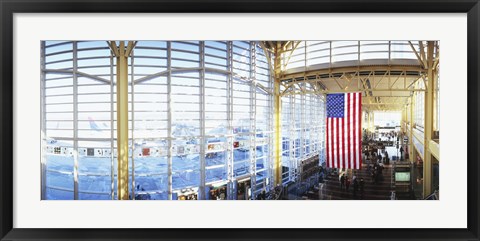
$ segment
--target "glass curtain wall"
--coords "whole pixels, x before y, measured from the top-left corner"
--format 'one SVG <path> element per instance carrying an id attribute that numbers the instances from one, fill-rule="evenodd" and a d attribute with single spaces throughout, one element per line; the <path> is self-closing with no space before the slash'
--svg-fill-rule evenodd
<path id="1" fill-rule="evenodd" d="M 208 187 L 231 183 L 240 178 L 250 178 L 252 197 L 264 190 L 268 191 L 273 185 L 272 177 L 273 159 L 273 112 L 272 99 L 273 83 L 267 58 L 257 42 L 237 41 L 138 41 L 129 61 L 129 136 L 130 140 L 129 177 L 130 199 L 176 199 L 182 195 L 196 193 L 200 199 L 208 199 Z M 42 199 L 116 199 L 116 175 L 117 171 L 116 140 L 116 62 L 105 41 L 74 42 L 42 41 L 42 128 L 44 136 L 44 154 L 42 158 Z M 236 197 L 231 190 L 227 198 L 232 199 Z"/>
<path id="2" fill-rule="evenodd" d="M 305 94 L 303 95 L 288 95 L 282 97 L 282 111 L 281 115 L 282 131 L 282 155 L 281 159 L 282 163 L 282 184 L 296 181 L 299 176 L 299 166 L 302 161 L 319 154 L 320 164 L 325 161 L 324 153 L 325 125 L 325 104 L 323 95 L 311 94 Z M 300 91 L 299 86 L 307 90 L 314 90 L 308 83 L 300 83 L 295 87 Z M 281 92 L 284 90 L 282 86 Z"/>
<path id="3" fill-rule="evenodd" d="M 414 126 L 415 128 L 420 130 L 423 132 L 424 125 L 425 107 L 425 102 L 424 104 L 425 98 L 425 92 L 421 91 L 416 91 L 418 92 L 414 92 L 415 103 L 414 110 Z M 424 89 L 425 87 L 424 82 L 422 81 L 417 81 L 416 85 L 418 89 Z"/>
<path id="4" fill-rule="evenodd" d="M 114 154 L 112 121 L 113 111 L 113 95 L 111 81 L 111 63 L 110 51 L 105 42 L 81 42 L 47 41 L 42 43 L 42 73 L 41 77 L 42 85 L 42 130 L 44 145 L 42 159 L 42 199 L 112 199 L 114 178 L 112 166 Z"/>
<path id="5" fill-rule="evenodd" d="M 78 162 L 78 155 L 74 151 L 74 133 L 76 128 L 74 126 L 74 77 L 72 73 L 63 74 L 61 73 L 48 73 L 42 72 L 41 78 L 42 94 L 42 131 L 43 146 L 42 167 L 42 199 L 62 199 L 67 200 L 74 199 L 74 167 L 76 162 Z M 59 42 L 42 42 L 41 55 L 42 64 L 44 68 L 73 68 L 73 44 L 69 42 Z"/>

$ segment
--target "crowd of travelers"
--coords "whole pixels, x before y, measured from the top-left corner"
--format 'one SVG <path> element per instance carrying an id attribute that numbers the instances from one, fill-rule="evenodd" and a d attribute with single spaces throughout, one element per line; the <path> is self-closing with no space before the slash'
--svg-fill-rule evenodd
<path id="1" fill-rule="evenodd" d="M 356 173 L 354 172 L 352 177 L 350 180 L 349 176 L 344 173 L 340 173 L 339 175 L 340 189 L 344 191 L 349 192 L 350 190 L 350 186 L 353 186 L 352 189 L 354 199 L 357 199 L 359 196 L 362 200 L 364 196 L 364 190 L 365 182 L 363 178 L 357 178 Z"/>

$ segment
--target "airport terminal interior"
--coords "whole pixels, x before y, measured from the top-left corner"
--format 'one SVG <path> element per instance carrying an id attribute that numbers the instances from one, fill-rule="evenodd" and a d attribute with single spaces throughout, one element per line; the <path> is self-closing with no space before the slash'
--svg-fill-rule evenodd
<path id="1" fill-rule="evenodd" d="M 41 200 L 439 200 L 439 133 L 440 129 L 439 74 L 439 41 L 431 41 L 196 41 L 113 41 L 44 41 L 40 42 L 41 70 L 41 184 Z"/>

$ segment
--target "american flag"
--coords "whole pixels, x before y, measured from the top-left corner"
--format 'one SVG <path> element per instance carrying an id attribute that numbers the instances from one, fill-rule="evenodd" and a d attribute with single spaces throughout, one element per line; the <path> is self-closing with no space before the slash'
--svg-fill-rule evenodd
<path id="1" fill-rule="evenodd" d="M 327 94 L 327 109 L 326 132 L 326 154 L 327 166 L 331 168 L 361 169 L 361 167 L 361 94 L 360 92 L 357 93 L 349 93 Z"/>

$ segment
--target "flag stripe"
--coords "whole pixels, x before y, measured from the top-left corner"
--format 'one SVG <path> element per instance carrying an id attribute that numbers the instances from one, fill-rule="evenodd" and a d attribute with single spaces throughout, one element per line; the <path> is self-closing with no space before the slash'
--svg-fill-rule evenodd
<path id="1" fill-rule="evenodd" d="M 357 142 L 356 135 L 356 130 L 355 132 L 356 124 L 356 106 L 357 102 L 356 93 L 354 95 L 354 101 L 353 112 L 353 116 L 352 114 L 354 128 L 353 129 L 353 146 L 354 160 L 353 158 L 354 164 L 356 161 L 356 156 L 355 154 Z"/>
<path id="2" fill-rule="evenodd" d="M 347 127 L 348 119 L 344 118 L 343 119 L 343 123 L 342 128 L 343 126 L 343 131 L 344 135 L 342 137 L 344 141 L 343 142 L 343 148 L 344 152 L 343 154 L 344 162 L 344 166 L 348 166 L 349 165 L 348 158 L 348 143 L 347 145 L 348 139 L 348 131 Z M 344 111 L 345 111 L 345 115 L 343 116 L 348 116 L 347 113 L 348 108 L 345 108 Z M 346 94 L 344 98 L 345 98 L 345 103 L 347 103 L 346 97 L 347 99 L 348 94 Z"/>
<path id="3" fill-rule="evenodd" d="M 354 130 L 356 133 L 355 138 L 356 136 L 356 144 L 355 148 L 356 148 L 355 152 L 356 158 L 355 157 L 356 162 L 354 163 L 354 167 L 357 168 L 358 168 L 359 158 L 358 152 L 359 138 L 359 130 L 358 132 L 359 125 L 358 127 L 359 118 L 358 120 L 359 115 L 358 108 L 359 98 L 358 98 L 360 94 L 358 93 L 356 93 L 356 97 L 357 105 L 355 105 L 356 110 L 356 114 L 355 119 L 356 117 L 355 126 L 355 130 Z"/>
<path id="4" fill-rule="evenodd" d="M 332 144 L 333 163 L 333 165 L 336 169 L 337 167 L 337 163 L 336 146 L 336 138 L 335 138 L 337 134 L 336 125 L 335 126 L 336 121 L 334 117 L 332 120 L 332 127 L 333 131 L 332 142 L 333 146 Z"/>
<path id="5" fill-rule="evenodd" d="M 353 109 L 354 105 L 353 103 L 354 97 L 354 93 L 349 93 L 350 100 L 348 108 L 349 110 L 349 116 L 347 117 L 349 120 L 350 125 L 349 136 L 350 143 L 349 144 L 349 148 L 350 154 L 349 152 L 350 160 L 350 165 L 354 166 L 353 165 L 354 159 L 353 137 L 353 128 L 354 130 L 353 115 L 350 113 L 353 113 Z"/>
<path id="6" fill-rule="evenodd" d="M 330 135 L 331 137 L 330 132 L 331 128 L 330 127 L 330 119 L 328 119 L 327 122 L 327 159 L 328 163 L 327 161 L 329 167 L 333 166 L 332 165 L 331 157 L 330 152 Z"/>
<path id="7" fill-rule="evenodd" d="M 335 125 L 337 126 L 335 126 L 337 134 L 336 135 L 336 155 L 337 159 L 336 162 L 338 168 L 340 160 L 339 145 L 339 136 L 338 132 L 339 128 L 338 122 L 339 124 L 339 119 L 337 118 L 333 119 L 335 120 Z"/>
<path id="8" fill-rule="evenodd" d="M 351 121 L 352 119 L 352 132 L 351 136 L 352 140 L 352 166 L 355 162 L 356 160 L 355 152 L 356 148 L 355 147 L 355 121 L 356 103 L 357 105 L 356 98 L 356 94 L 354 93 L 352 94 L 353 104 L 351 108 L 352 110 Z"/>
<path id="9" fill-rule="evenodd" d="M 334 160 L 333 149 L 333 121 L 330 117 L 329 124 L 330 122 L 330 151 L 329 149 L 330 153 L 330 157 L 331 167 L 335 166 L 333 164 Z"/>
<path id="10" fill-rule="evenodd" d="M 330 119 L 328 118 L 327 117 L 326 132 L 326 156 L 327 166 L 331 166 L 330 160 L 329 143 L 329 123 Z"/>
<path id="11" fill-rule="evenodd" d="M 339 134 L 339 162 L 340 168 L 344 168 L 345 166 L 343 155 L 343 131 L 342 127 L 343 125 L 343 121 L 342 123 L 343 118 L 338 118 Z"/>
<path id="12" fill-rule="evenodd" d="M 346 96 L 347 101 L 346 102 L 346 106 L 345 111 L 346 109 L 346 115 L 344 115 L 348 118 L 346 119 L 347 125 L 346 131 L 348 132 L 346 134 L 347 138 L 347 147 L 346 151 L 347 161 L 348 165 L 351 166 L 350 149 L 350 120 L 349 116 L 350 110 L 350 93 L 347 93 Z"/>
<path id="13" fill-rule="evenodd" d="M 335 143 L 336 138 L 335 137 L 336 133 L 335 124 L 335 118 L 332 118 L 331 121 L 332 135 L 332 166 L 336 168 L 337 168 L 336 163 L 336 153 L 335 149 L 336 141 Z"/>
<path id="14" fill-rule="evenodd" d="M 357 124 L 358 138 L 358 148 L 357 152 L 358 158 L 357 167 L 356 165 L 355 169 L 360 169 L 361 167 L 362 160 L 361 159 L 362 141 L 361 134 L 362 134 L 361 125 L 360 126 L 361 120 L 361 115 L 360 106 L 362 102 L 361 101 L 361 97 L 362 97 L 360 93 L 358 93 L 358 102 L 359 104 L 357 105 L 358 111 L 357 109 L 358 115 L 358 122 L 355 124 Z"/>

